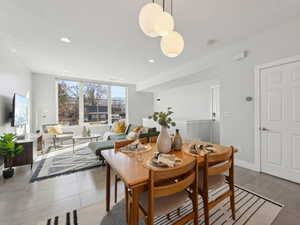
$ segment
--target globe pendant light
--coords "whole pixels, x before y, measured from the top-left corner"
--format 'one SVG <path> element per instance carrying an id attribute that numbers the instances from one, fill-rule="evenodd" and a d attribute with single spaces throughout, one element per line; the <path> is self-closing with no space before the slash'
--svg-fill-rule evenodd
<path id="1" fill-rule="evenodd" d="M 155 37 L 159 36 L 155 29 L 155 25 L 157 21 L 157 19 L 163 12 L 163 8 L 159 5 L 153 2 L 152 3 L 146 4 L 141 10 L 139 16 L 139 24 L 142 30 L 146 35 L 151 37 Z"/>
<path id="2" fill-rule="evenodd" d="M 156 19 L 156 21 L 154 27 L 155 33 L 161 36 L 165 36 L 166 35 L 170 32 L 173 31 L 175 24 L 174 25 L 174 20 L 172 16 L 172 15 L 165 11 L 164 10 Z"/>
<path id="3" fill-rule="evenodd" d="M 167 56 L 170 57 L 176 57 L 181 54 L 184 48 L 184 40 L 182 36 L 177 32 L 175 31 L 171 31 L 173 32 L 169 32 L 168 35 L 162 37 L 161 40 L 160 44 L 162 52 Z"/>

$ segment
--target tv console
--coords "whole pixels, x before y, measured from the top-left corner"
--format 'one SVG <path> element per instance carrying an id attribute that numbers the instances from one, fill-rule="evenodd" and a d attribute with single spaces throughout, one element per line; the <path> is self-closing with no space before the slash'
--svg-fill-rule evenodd
<path id="1" fill-rule="evenodd" d="M 16 142 L 18 145 L 22 145 L 24 148 L 23 152 L 19 155 L 12 159 L 12 166 L 14 167 L 26 165 L 31 165 L 31 169 L 32 168 L 34 160 L 37 158 L 37 153 L 38 151 L 42 151 L 42 134 L 27 134 L 24 139 L 16 140 Z M 5 160 L 5 162 L 4 167 L 7 168 L 7 164 Z"/>

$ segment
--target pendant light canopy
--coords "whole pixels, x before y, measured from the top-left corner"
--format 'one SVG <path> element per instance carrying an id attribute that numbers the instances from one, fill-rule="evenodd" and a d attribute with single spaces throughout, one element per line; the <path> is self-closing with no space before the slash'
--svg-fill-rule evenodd
<path id="1" fill-rule="evenodd" d="M 176 31 L 172 31 L 167 35 L 162 37 L 160 43 L 162 52 L 167 56 L 170 57 L 176 57 L 179 55 L 180 55 L 184 48 L 184 40 L 182 36 L 177 32 Z"/>
<path id="2" fill-rule="evenodd" d="M 139 16 L 139 24 L 142 30 L 146 35 L 151 37 L 155 37 L 159 36 L 155 29 L 155 24 L 156 24 L 158 20 L 157 19 L 163 12 L 163 8 L 159 5 L 155 3 L 148 3 L 150 4 L 146 4 L 141 10 Z"/>
<path id="3" fill-rule="evenodd" d="M 161 36 L 165 36 L 166 35 L 170 32 L 174 30 L 174 26 L 175 26 L 174 20 L 172 16 L 172 15 L 165 11 L 164 10 L 156 19 L 156 21 L 154 27 L 155 33 Z"/>

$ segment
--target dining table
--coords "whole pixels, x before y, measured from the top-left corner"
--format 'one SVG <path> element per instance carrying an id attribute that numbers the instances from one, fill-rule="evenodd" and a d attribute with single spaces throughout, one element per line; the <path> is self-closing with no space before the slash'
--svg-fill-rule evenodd
<path id="1" fill-rule="evenodd" d="M 127 221 L 129 225 L 139 225 L 139 201 L 141 193 L 142 193 L 148 189 L 149 173 L 149 160 L 153 159 L 154 153 L 158 151 L 157 148 L 156 143 L 148 143 L 147 145 L 152 148 L 147 151 L 142 153 L 130 152 L 124 152 L 119 149 L 114 149 L 106 150 L 102 151 L 102 155 L 106 162 L 107 167 L 106 172 L 106 211 L 109 212 L 110 210 L 111 184 L 111 171 L 113 170 L 117 175 L 124 183 L 126 188 L 131 191 L 131 195 L 132 200 L 130 209 L 126 205 L 126 215 Z M 181 159 L 181 164 L 182 166 L 189 163 L 196 158 L 198 163 L 199 168 L 203 167 L 204 161 L 204 157 L 200 155 L 195 155 L 190 152 L 191 143 L 184 143 L 180 151 L 172 151 L 168 154 L 174 154 L 177 158 Z M 221 154 L 228 151 L 231 151 L 232 147 L 213 144 L 214 152 L 210 154 Z M 198 141 L 193 143 L 204 146 L 211 143 Z M 239 150 L 233 148 L 235 153 Z M 141 154 L 138 157 L 137 154 Z M 129 213 L 128 210 L 131 210 Z"/>

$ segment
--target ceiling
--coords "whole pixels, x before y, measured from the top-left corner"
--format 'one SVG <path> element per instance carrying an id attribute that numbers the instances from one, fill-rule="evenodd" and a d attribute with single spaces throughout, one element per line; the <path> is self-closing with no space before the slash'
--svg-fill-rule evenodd
<path id="1" fill-rule="evenodd" d="M 117 81 L 131 83 L 138 83 L 146 80 L 159 73 L 169 71 L 177 67 L 204 56 L 217 49 L 233 43 L 267 29 L 288 21 L 295 17 L 300 15 L 300 0 L 191 0 L 187 1 L 179 0 L 173 0 L 176 29 L 185 37 L 185 50 L 178 58 L 168 58 L 161 53 L 158 38 L 151 38 L 144 35 L 138 25 L 138 15 L 140 8 L 151 0 L 114 0 L 110 1 L 92 0 L 83 1 L 69 0 L 0 0 L 0 37 L 9 47 L 16 50 L 16 54 L 22 59 L 32 72 L 68 76 L 107 81 Z M 60 42 L 60 37 L 68 37 L 72 42 L 68 44 Z M 213 46 L 207 45 L 208 40 L 218 40 Z M 156 63 L 149 63 L 148 59 L 154 59 Z"/>

